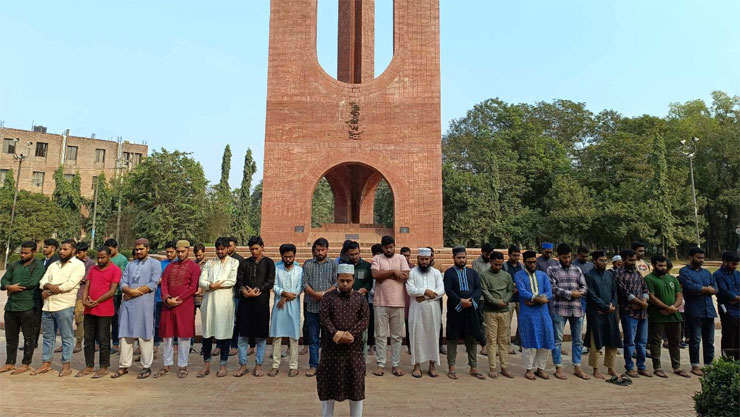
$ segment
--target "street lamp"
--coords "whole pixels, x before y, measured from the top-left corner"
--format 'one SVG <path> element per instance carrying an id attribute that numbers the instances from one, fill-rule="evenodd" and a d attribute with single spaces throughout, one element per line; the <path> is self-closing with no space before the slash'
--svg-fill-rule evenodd
<path id="1" fill-rule="evenodd" d="M 690 171 L 695 218 L 696 238 L 697 247 L 700 247 L 700 240 L 698 216 L 698 208 L 696 198 L 696 193 L 694 177 L 693 161 L 697 153 L 697 143 L 700 139 L 695 136 L 691 138 L 691 143 L 688 143 L 685 139 L 680 141 L 683 148 L 682 153 L 684 156 L 688 158 L 690 165 Z"/>
<path id="2" fill-rule="evenodd" d="M 19 188 L 22 164 L 23 162 L 30 154 L 31 147 L 34 142 L 28 141 L 27 144 L 27 151 L 25 155 L 17 153 L 17 145 L 20 140 L 17 138 L 14 140 L 15 144 L 14 148 L 13 159 L 18 161 L 18 169 L 15 186 L 14 194 L 11 211 L 11 216 L 8 231 L 8 238 L 6 244 L 6 248 L 4 262 L 5 268 L 7 268 L 7 263 L 9 255 L 11 236 L 15 213 L 18 192 Z"/>

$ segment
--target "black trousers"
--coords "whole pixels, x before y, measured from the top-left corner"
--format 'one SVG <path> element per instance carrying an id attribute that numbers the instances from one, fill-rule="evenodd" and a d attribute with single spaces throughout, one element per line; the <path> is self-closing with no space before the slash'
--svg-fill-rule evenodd
<path id="1" fill-rule="evenodd" d="M 231 339 L 225 339 L 223 340 L 215 340 L 215 344 L 220 350 L 220 364 L 224 364 L 228 361 L 229 355 L 229 348 L 231 343 Z M 202 338 L 201 342 L 202 344 L 202 351 L 204 362 L 210 362 L 212 355 L 212 349 L 214 342 L 214 338 Z"/>
<path id="2" fill-rule="evenodd" d="M 86 367 L 90 368 L 94 367 L 95 344 L 96 340 L 99 342 L 99 362 L 100 368 L 106 368 L 110 367 L 110 345 L 112 316 L 103 317 L 86 314 L 84 317 L 84 352 Z"/>
<path id="3" fill-rule="evenodd" d="M 118 346 L 119 342 L 118 333 L 118 316 L 121 303 L 122 299 L 122 294 L 114 295 L 114 309 L 115 313 L 112 319 L 112 342 L 114 346 Z"/>
<path id="4" fill-rule="evenodd" d="M 720 310 L 720 316 L 722 329 L 721 348 L 723 356 L 737 360 L 740 360 L 740 318 L 734 318 Z"/>
<path id="5" fill-rule="evenodd" d="M 22 311 L 5 311 L 4 316 L 5 324 L 6 346 L 7 357 L 6 364 L 15 365 L 16 361 L 19 339 L 19 334 L 22 330 L 24 337 L 24 346 L 22 364 L 27 365 L 31 364 L 35 347 L 35 342 L 39 338 L 33 339 L 36 334 L 36 323 L 35 321 L 36 313 L 33 309 Z"/>
<path id="6" fill-rule="evenodd" d="M 33 308 L 34 316 L 33 322 L 34 326 L 33 339 L 34 345 L 33 343 L 34 349 L 38 347 L 38 342 L 40 337 L 41 329 L 42 309 L 42 305 Z"/>
<path id="7" fill-rule="evenodd" d="M 661 369 L 661 349 L 664 334 L 667 339 L 669 347 L 668 347 L 671 365 L 674 370 L 679 369 L 681 365 L 680 358 L 680 349 L 679 344 L 681 340 L 682 322 L 652 322 L 648 321 L 648 346 L 649 346 L 654 369 Z"/>
<path id="8" fill-rule="evenodd" d="M 373 305 L 371 302 L 369 305 L 370 314 L 369 319 L 367 346 L 371 346 L 375 345 L 374 328 L 374 310 Z"/>

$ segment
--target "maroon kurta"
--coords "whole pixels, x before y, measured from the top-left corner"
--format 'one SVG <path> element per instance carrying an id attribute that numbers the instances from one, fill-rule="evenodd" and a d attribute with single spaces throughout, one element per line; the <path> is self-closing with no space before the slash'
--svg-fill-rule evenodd
<path id="1" fill-rule="evenodd" d="M 340 290 L 335 290 L 324 295 L 320 305 L 320 320 L 322 337 L 320 359 L 317 371 L 317 382 L 318 396 L 321 401 L 330 400 L 343 401 L 347 399 L 354 401 L 359 401 L 365 399 L 365 359 L 363 353 L 362 333 L 368 328 L 369 314 L 369 309 L 366 297 L 353 290 L 344 295 Z M 350 344 L 338 344 L 332 341 L 336 331 L 349 331 L 354 338 L 354 342 Z"/>
<path id="2" fill-rule="evenodd" d="M 159 336 L 163 338 L 175 337 L 188 338 L 194 337 L 194 326 L 195 310 L 193 296 L 197 289 L 200 272 L 200 267 L 190 259 L 172 262 L 164 270 L 161 281 L 161 294 L 163 302 L 159 328 Z M 170 297 L 179 297 L 182 303 L 174 307 L 169 307 L 164 300 Z"/>

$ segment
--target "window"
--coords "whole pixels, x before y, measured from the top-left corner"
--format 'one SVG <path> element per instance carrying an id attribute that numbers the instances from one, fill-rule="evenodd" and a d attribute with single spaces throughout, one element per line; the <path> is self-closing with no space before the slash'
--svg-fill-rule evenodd
<path id="1" fill-rule="evenodd" d="M 123 152 L 123 160 L 125 161 L 129 161 L 131 158 L 131 153 L 129 152 Z"/>
<path id="2" fill-rule="evenodd" d="M 76 146 L 67 146 L 66 151 L 66 158 L 64 158 L 68 161 L 77 161 L 77 155 L 78 147 Z"/>
<path id="3" fill-rule="evenodd" d="M 142 154 L 140 153 L 136 153 L 134 154 L 133 163 L 134 165 L 138 165 L 141 161 L 142 158 Z"/>
<path id="4" fill-rule="evenodd" d="M 3 140 L 3 153 L 13 154 L 15 153 L 16 145 L 17 141 L 15 139 L 5 138 Z"/>
<path id="5" fill-rule="evenodd" d="M 95 152 L 95 162 L 98 163 L 104 163 L 105 161 L 105 153 L 106 153 L 105 149 L 96 149 Z"/>
<path id="6" fill-rule="evenodd" d="M 5 182 L 6 177 L 9 171 L 8 169 L 0 169 L 0 187 L 3 187 Z"/>
<path id="7" fill-rule="evenodd" d="M 64 174 L 64 178 L 67 182 L 71 182 L 74 179 L 75 175 L 73 174 Z"/>
<path id="8" fill-rule="evenodd" d="M 41 142 L 37 142 L 36 145 L 35 156 L 38 157 L 45 157 L 47 156 L 48 148 L 48 143 Z"/>
<path id="9" fill-rule="evenodd" d="M 44 172 L 40 172 L 34 171 L 33 174 L 32 181 L 32 185 L 35 187 L 43 187 L 45 174 Z"/>

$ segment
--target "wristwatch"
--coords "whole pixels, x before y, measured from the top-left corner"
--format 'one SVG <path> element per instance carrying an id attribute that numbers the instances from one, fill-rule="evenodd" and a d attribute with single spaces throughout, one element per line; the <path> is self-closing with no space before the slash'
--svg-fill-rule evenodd
<path id="1" fill-rule="evenodd" d="M 45 289 L 46 294 L 49 296 L 53 295 L 53 292 L 52 291 L 47 289 L 46 291 Z"/>

